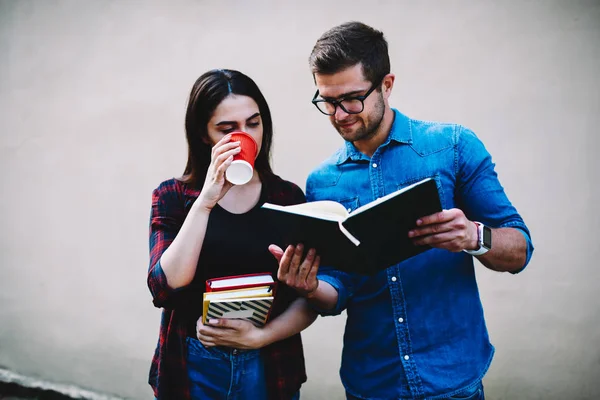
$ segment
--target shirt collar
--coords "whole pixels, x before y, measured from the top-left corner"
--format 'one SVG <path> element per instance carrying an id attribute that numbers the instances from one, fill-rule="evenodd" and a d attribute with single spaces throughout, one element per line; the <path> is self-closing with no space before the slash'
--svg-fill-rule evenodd
<path id="1" fill-rule="evenodd" d="M 394 113 L 394 121 L 387 139 L 381 146 L 382 147 L 387 146 L 392 141 L 405 144 L 409 144 L 412 143 L 412 135 L 410 119 L 401 113 L 396 109 L 392 109 Z M 339 165 L 350 159 L 353 161 L 364 160 L 369 160 L 368 157 L 356 149 L 354 145 L 350 142 L 344 142 L 344 146 L 338 150 L 338 155 L 336 164 Z"/>

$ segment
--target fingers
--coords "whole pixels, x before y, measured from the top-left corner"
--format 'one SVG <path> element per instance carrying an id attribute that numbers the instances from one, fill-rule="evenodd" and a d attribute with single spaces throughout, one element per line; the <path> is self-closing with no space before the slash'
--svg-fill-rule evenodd
<path id="1" fill-rule="evenodd" d="M 242 321 L 234 319 L 229 319 L 223 318 L 221 319 L 210 319 L 208 322 L 210 326 L 211 327 L 223 329 L 229 329 L 240 330 Z"/>
<path id="2" fill-rule="evenodd" d="M 200 316 L 197 321 L 196 326 L 196 328 L 197 332 L 200 328 L 204 326 L 202 319 L 203 319 L 203 316 Z"/>
<path id="3" fill-rule="evenodd" d="M 239 146 L 239 142 L 232 142 L 234 143 L 229 143 L 216 150 L 213 154 L 213 160 L 212 162 L 217 176 L 220 177 L 224 176 L 225 171 L 231 164 L 235 155 L 241 151 L 241 147 Z M 231 146 L 236 146 L 232 148 Z"/>
<path id="4" fill-rule="evenodd" d="M 437 224 L 429 225 L 418 228 L 411 230 L 408 234 L 409 238 L 416 238 L 428 235 L 433 235 L 442 234 L 457 229 L 462 229 L 450 223 L 446 223 L 444 224 Z"/>
<path id="5" fill-rule="evenodd" d="M 259 329 L 249 321 L 241 319 L 210 319 L 206 325 L 197 324 L 197 337 L 206 347 L 215 346 L 225 346 L 243 349 L 256 348 L 262 347 L 255 342 L 257 335 L 256 330 Z"/>
<path id="6" fill-rule="evenodd" d="M 417 220 L 417 227 L 408 232 L 409 237 L 413 238 L 428 235 L 433 235 L 451 231 L 458 231 L 467 229 L 469 221 L 460 209 L 452 209 L 448 210 L 444 210 L 441 212 L 427 216 Z"/>
<path id="7" fill-rule="evenodd" d="M 320 256 L 316 256 L 316 257 L 311 268 L 308 273 L 306 280 L 309 285 L 315 284 L 315 290 L 317 285 L 318 287 L 318 282 L 317 275 L 320 264 Z"/>
<path id="8" fill-rule="evenodd" d="M 206 347 L 212 347 L 217 346 L 217 344 L 213 339 L 212 337 L 203 335 L 199 333 L 197 333 L 197 337 L 200 342 Z"/>
<path id="9" fill-rule="evenodd" d="M 292 255 L 289 268 L 289 275 L 294 276 L 298 275 L 298 272 L 300 265 L 302 262 L 303 255 L 304 251 L 304 247 L 302 244 L 298 244 L 295 248 Z"/>
<path id="10" fill-rule="evenodd" d="M 453 252 L 457 252 L 464 249 L 468 246 L 470 239 L 470 234 L 471 222 L 467 219 L 462 210 L 454 208 L 424 217 L 417 221 L 417 227 L 408 232 L 408 236 L 413 239 L 414 245 L 429 245 L 433 247 L 445 249 Z"/>
<path id="11" fill-rule="evenodd" d="M 284 252 L 283 251 L 279 246 L 273 244 L 268 247 L 269 252 L 275 257 L 278 263 L 280 262 Z"/>
<path id="12" fill-rule="evenodd" d="M 425 236 L 416 237 L 412 242 L 416 245 L 429 245 L 436 248 L 445 249 L 454 252 L 460 251 L 466 248 L 469 244 L 468 231 L 465 229 L 461 230 L 452 230 L 442 233 L 425 235 Z"/>
<path id="13" fill-rule="evenodd" d="M 210 328 L 202 323 L 202 315 L 198 320 L 196 326 L 196 335 L 198 339 L 204 346 L 209 347 L 215 346 L 216 344 L 214 340 L 214 336 L 210 334 L 212 332 Z"/>
<path id="14" fill-rule="evenodd" d="M 268 248 L 275 257 L 280 257 L 280 265 L 277 276 L 278 280 L 297 291 L 302 295 L 307 295 L 313 292 L 318 285 L 317 275 L 320 263 L 320 257 L 317 255 L 316 250 L 311 248 L 304 258 L 304 247 L 301 243 L 296 246 L 288 246 L 281 256 L 281 249 L 273 245 Z"/>
<path id="15" fill-rule="evenodd" d="M 447 232 L 442 234 L 430 235 L 426 236 L 415 239 L 413 242 L 416 245 L 430 245 L 434 246 L 443 243 L 455 241 L 459 242 L 463 240 L 462 236 L 458 236 L 453 232 Z"/>
<path id="16" fill-rule="evenodd" d="M 420 226 L 434 224 L 440 224 L 451 220 L 456 217 L 454 212 L 455 208 L 451 210 L 443 210 L 440 212 L 426 216 L 422 217 L 416 221 L 417 226 Z"/>
<path id="17" fill-rule="evenodd" d="M 214 145 L 211 151 L 211 163 L 215 172 L 219 177 L 223 175 L 225 171 L 231 163 L 233 161 L 233 157 L 241 151 L 241 147 L 239 142 L 229 142 L 230 139 L 229 134 L 222 139 Z"/>
<path id="18" fill-rule="evenodd" d="M 239 146 L 239 142 L 231 142 L 231 135 L 226 135 L 213 146 L 211 152 L 214 159 L 218 155 L 224 151 L 235 148 L 237 144 L 238 148 Z"/>
<path id="19" fill-rule="evenodd" d="M 196 333 L 197 337 L 202 343 L 206 345 L 208 344 L 213 346 L 217 345 L 222 338 L 223 334 L 223 328 L 226 328 L 228 325 L 228 321 L 224 319 L 210 319 L 205 326 L 202 322 L 202 318 L 201 316 L 196 325 Z"/>
<path id="20" fill-rule="evenodd" d="M 315 249 L 310 249 L 307 254 L 306 258 L 304 260 L 301 264 L 298 271 L 298 277 L 300 281 L 306 281 L 309 273 L 312 270 L 314 261 L 315 261 L 316 253 Z"/>
<path id="21" fill-rule="evenodd" d="M 290 244 L 282 254 L 279 260 L 279 267 L 277 276 L 279 281 L 285 281 L 290 274 L 290 266 L 291 262 L 295 249 L 295 247 Z M 271 251 L 271 246 L 270 249 Z"/>

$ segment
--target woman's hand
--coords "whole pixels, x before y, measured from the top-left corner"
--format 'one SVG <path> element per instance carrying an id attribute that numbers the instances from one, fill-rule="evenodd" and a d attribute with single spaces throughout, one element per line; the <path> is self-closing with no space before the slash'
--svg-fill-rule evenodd
<path id="1" fill-rule="evenodd" d="M 241 151 L 240 142 L 230 142 L 231 135 L 227 135 L 213 146 L 211 153 L 211 162 L 209 166 L 203 188 L 196 202 L 198 206 L 211 210 L 233 185 L 225 179 L 225 172 L 232 162 L 235 155 Z"/>
<path id="2" fill-rule="evenodd" d="M 237 319 L 224 319 L 210 320 L 208 325 L 202 324 L 202 315 L 198 320 L 196 326 L 197 339 L 206 347 L 219 346 L 224 346 L 239 349 L 258 349 L 264 346 L 262 339 L 262 329 L 257 327 L 249 321 Z"/>

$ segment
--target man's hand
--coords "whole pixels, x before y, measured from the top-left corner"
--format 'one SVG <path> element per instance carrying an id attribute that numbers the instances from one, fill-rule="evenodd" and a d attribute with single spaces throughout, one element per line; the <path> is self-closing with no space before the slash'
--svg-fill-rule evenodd
<path id="1" fill-rule="evenodd" d="M 455 208 L 446 210 L 421 218 L 417 222 L 417 227 L 409 232 L 409 237 L 412 238 L 415 245 L 423 245 L 427 244 L 433 247 L 444 249 L 454 252 L 458 252 L 465 249 L 470 250 L 474 250 L 478 248 L 478 239 L 477 226 L 471 221 L 467 219 L 462 210 Z"/>
<path id="2" fill-rule="evenodd" d="M 198 320 L 196 326 L 197 339 L 206 347 L 223 346 L 239 349 L 257 349 L 264 346 L 261 339 L 261 328 L 257 327 L 249 321 L 236 319 L 224 319 L 210 320 L 208 325 L 202 324 L 202 315 Z"/>
<path id="3" fill-rule="evenodd" d="M 279 281 L 294 289 L 302 296 L 309 298 L 316 292 L 319 284 L 317 277 L 320 262 L 320 258 L 316 253 L 315 249 L 310 249 L 304 259 L 303 256 L 304 248 L 301 243 L 296 246 L 288 246 L 285 252 L 279 247 L 275 245 L 269 246 L 269 250 L 279 262 L 279 267 L 277 276 Z"/>

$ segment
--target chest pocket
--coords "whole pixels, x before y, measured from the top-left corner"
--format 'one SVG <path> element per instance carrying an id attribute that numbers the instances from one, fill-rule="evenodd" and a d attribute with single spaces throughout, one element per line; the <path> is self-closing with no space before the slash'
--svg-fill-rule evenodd
<path id="1" fill-rule="evenodd" d="M 429 177 L 435 180 L 439 195 L 441 204 L 443 209 L 452 208 L 448 201 L 447 201 L 444 193 L 444 189 L 442 183 L 442 179 L 439 173 L 437 171 L 436 173 L 426 174 L 422 174 L 416 177 L 411 179 L 407 179 L 401 183 L 397 184 L 397 190 L 402 189 L 421 180 Z"/>
<path id="2" fill-rule="evenodd" d="M 349 213 L 353 211 L 357 208 L 359 207 L 359 198 L 357 197 L 352 197 L 354 198 L 350 198 L 342 200 L 337 200 L 337 202 L 343 205 Z"/>

